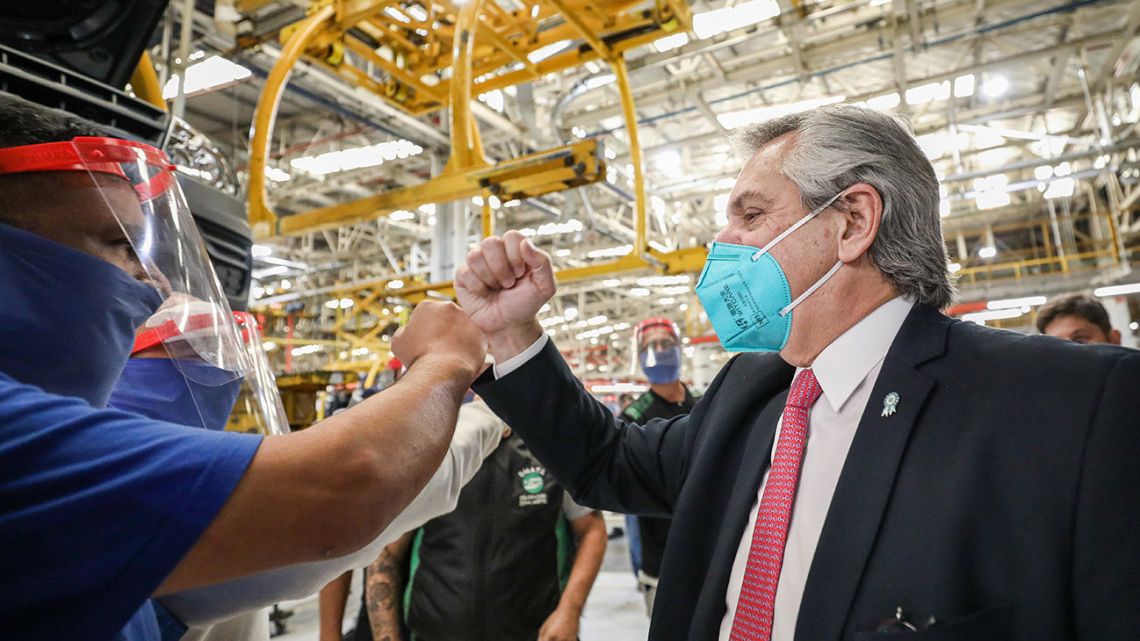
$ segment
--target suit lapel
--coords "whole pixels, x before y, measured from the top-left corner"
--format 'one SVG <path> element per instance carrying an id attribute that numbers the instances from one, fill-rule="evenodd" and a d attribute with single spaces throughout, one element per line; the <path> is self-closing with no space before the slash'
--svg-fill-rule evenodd
<path id="1" fill-rule="evenodd" d="M 807 579 L 797 621 L 795 639 L 799 641 L 839 641 L 888 504 L 909 437 L 928 396 L 934 388 L 934 380 L 915 367 L 945 352 L 948 319 L 934 310 L 917 305 L 902 327 L 884 362 L 857 430 L 836 488 Z M 884 415 L 887 394 L 896 393 L 898 401 L 892 414 Z"/>
<path id="2" fill-rule="evenodd" d="M 715 548 L 695 612 L 692 631 L 711 631 L 707 638 L 714 639 L 726 610 L 725 596 L 734 560 L 764 473 L 768 467 L 777 424 L 788 394 L 786 390 L 770 400 L 753 423 L 733 489 L 720 529 Z"/>

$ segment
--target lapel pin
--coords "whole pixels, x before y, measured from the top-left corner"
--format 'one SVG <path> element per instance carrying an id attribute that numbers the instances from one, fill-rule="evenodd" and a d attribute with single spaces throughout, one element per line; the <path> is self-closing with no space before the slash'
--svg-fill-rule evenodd
<path id="1" fill-rule="evenodd" d="M 883 409 L 881 415 L 883 417 L 888 417 L 892 415 L 896 412 L 897 406 L 900 400 L 899 394 L 895 392 L 890 392 L 884 397 L 883 404 Z"/>

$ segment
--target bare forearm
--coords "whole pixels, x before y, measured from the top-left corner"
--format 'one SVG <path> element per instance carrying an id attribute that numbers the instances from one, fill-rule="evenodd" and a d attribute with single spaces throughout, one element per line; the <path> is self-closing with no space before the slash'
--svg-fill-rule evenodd
<path id="1" fill-rule="evenodd" d="M 600 514 L 590 515 L 591 525 L 582 532 L 579 539 L 577 552 L 568 581 L 559 602 L 559 608 L 568 608 L 580 615 L 601 567 L 607 543 L 607 537 L 604 523 Z"/>
<path id="2" fill-rule="evenodd" d="M 396 386 L 308 430 L 286 436 L 266 439 L 233 494 L 209 528 L 160 589 L 159 594 L 187 589 L 285 565 L 343 556 L 370 542 L 417 495 L 442 461 L 454 430 L 459 404 L 475 373 L 457 361 L 442 357 L 419 359 Z M 265 531 L 278 533 L 272 537 L 249 537 L 245 534 Z"/>
<path id="3" fill-rule="evenodd" d="M 367 582 L 365 600 L 374 641 L 402 641 L 402 636 L 399 604 L 403 588 L 403 579 L 397 559 L 390 551 L 385 550 L 367 570 Z"/>
<path id="4" fill-rule="evenodd" d="M 319 594 L 319 607 L 320 641 L 340 641 L 342 632 L 342 624 L 349 592 L 352 572 L 350 571 L 338 577 L 322 588 Z"/>

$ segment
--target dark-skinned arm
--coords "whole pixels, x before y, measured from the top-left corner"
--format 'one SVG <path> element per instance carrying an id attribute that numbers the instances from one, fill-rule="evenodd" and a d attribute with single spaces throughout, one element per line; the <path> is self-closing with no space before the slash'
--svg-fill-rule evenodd
<path id="1" fill-rule="evenodd" d="M 352 571 L 347 571 L 329 583 L 319 591 L 319 641 L 341 641 L 344 614 L 351 586 Z"/>
<path id="2" fill-rule="evenodd" d="M 538 637 L 539 641 L 574 641 L 578 636 L 579 621 L 591 589 L 600 569 L 607 544 L 607 534 L 602 514 L 597 510 L 570 522 L 577 544 L 577 551 L 568 580 L 556 609 L 544 623 Z"/>
<path id="3" fill-rule="evenodd" d="M 299 433 L 265 439 L 236 488 L 208 528 L 157 591 L 159 595 L 219 582 L 286 565 L 338 557 L 352 552 L 372 541 L 417 495 L 437 469 L 447 451 L 465 391 L 483 365 L 483 337 L 456 305 L 426 301 L 417 307 L 408 324 L 393 338 L 393 351 L 409 366 L 406 374 L 394 386 L 351 409 Z"/>
<path id="4" fill-rule="evenodd" d="M 365 600 L 374 641 L 403 641 L 401 605 L 401 596 L 404 592 L 406 579 L 404 570 L 415 532 L 409 532 L 383 550 L 375 562 L 368 567 L 367 572 Z"/>

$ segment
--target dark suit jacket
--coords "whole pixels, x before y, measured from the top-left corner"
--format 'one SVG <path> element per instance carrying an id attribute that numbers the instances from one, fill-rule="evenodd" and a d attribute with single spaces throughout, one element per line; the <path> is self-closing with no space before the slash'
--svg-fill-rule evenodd
<path id="1" fill-rule="evenodd" d="M 889 350 L 842 470 L 807 580 L 796 629 L 796 641 L 846 641 L 898 638 L 873 632 L 901 606 L 918 625 L 935 616 L 935 625 L 914 639 L 976 641 L 1140 641 L 1140 352 L 1116 348 L 1080 346 L 1045 337 L 1028 337 L 952 320 L 930 308 L 915 306 Z M 650 632 L 650 640 L 715 640 L 726 608 L 725 595 L 732 563 L 763 473 L 794 369 L 772 354 L 739 355 L 724 367 L 690 415 L 639 427 L 616 419 L 581 387 L 553 345 L 501 381 L 483 377 L 475 388 L 582 504 L 621 512 L 673 516 Z M 882 399 L 891 391 L 901 397 L 894 415 L 882 417 Z"/>

